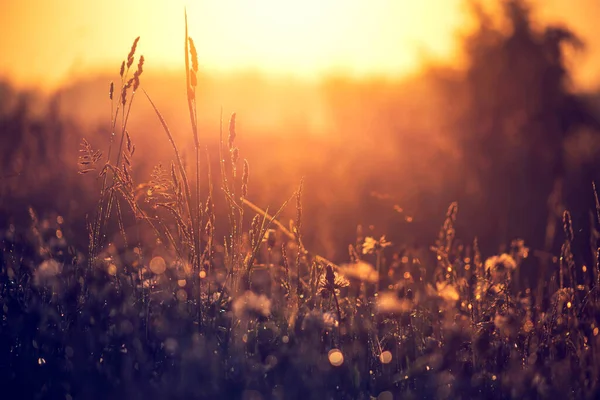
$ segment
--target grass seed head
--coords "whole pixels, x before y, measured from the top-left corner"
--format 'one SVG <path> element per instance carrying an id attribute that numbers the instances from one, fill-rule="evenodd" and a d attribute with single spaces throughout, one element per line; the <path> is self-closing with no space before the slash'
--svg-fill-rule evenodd
<path id="1" fill-rule="evenodd" d="M 236 113 L 232 113 L 230 120 L 229 127 L 229 149 L 233 148 L 233 144 L 236 136 Z"/>
<path id="2" fill-rule="evenodd" d="M 193 88 L 197 87 L 197 79 L 196 72 L 192 70 L 190 72 L 190 86 Z"/>
<path id="3" fill-rule="evenodd" d="M 304 182 L 302 178 L 297 194 L 296 195 L 296 209 L 297 213 L 296 218 L 296 225 L 297 233 L 298 235 L 301 227 L 302 217 L 302 205 L 301 201 Z"/>
<path id="4" fill-rule="evenodd" d="M 138 42 L 140 38 L 139 35 L 134 41 L 131 48 L 129 53 L 127 57 L 127 68 L 130 68 L 133 63 L 134 59 L 134 57 Z"/>
<path id="5" fill-rule="evenodd" d="M 198 57 L 196 48 L 193 39 L 190 37 L 188 37 L 190 48 L 190 52 L 192 64 L 192 71 L 195 73 L 199 72 L 198 71 Z"/>
<path id="6" fill-rule="evenodd" d="M 212 236 L 213 230 L 213 226 L 210 220 L 206 223 L 205 228 L 205 234 L 207 238 L 213 237 Z"/>
<path id="7" fill-rule="evenodd" d="M 134 73 L 133 84 L 133 92 L 137 92 L 136 91 L 138 88 L 140 83 L 139 76 L 136 71 L 135 75 Z"/>
<path id="8" fill-rule="evenodd" d="M 121 100 L 123 107 L 126 103 L 127 91 L 128 86 L 126 85 L 124 86 L 123 86 L 121 94 Z"/>
<path id="9" fill-rule="evenodd" d="M 143 70 L 143 66 L 145 61 L 145 59 L 143 55 L 141 55 L 139 60 L 138 65 L 137 71 L 136 71 L 138 76 L 142 74 Z"/>
<path id="10" fill-rule="evenodd" d="M 236 164 L 239 159 L 239 148 L 235 147 L 232 150 L 231 148 L 232 159 L 232 163 L 235 164 Z"/>
<path id="11" fill-rule="evenodd" d="M 249 175 L 249 165 L 247 161 L 248 160 L 244 160 L 244 165 L 242 179 L 242 196 L 245 197 L 247 196 L 248 183 Z"/>
<path id="12" fill-rule="evenodd" d="M 565 210 L 563 214 L 563 226 L 567 241 L 572 242 L 574 239 L 574 235 L 573 231 L 571 215 L 570 212 Z"/>

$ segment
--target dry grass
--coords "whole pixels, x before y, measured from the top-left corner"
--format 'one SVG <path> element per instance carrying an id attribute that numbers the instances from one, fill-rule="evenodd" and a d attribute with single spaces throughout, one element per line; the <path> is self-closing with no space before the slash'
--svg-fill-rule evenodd
<path id="1" fill-rule="evenodd" d="M 132 78 L 128 78 L 135 57 L 138 37 L 120 68 L 120 96 L 113 100 L 114 86 L 111 82 L 112 126 L 105 163 L 100 169 L 101 153 L 84 140 L 79 161 L 82 173 L 98 172 L 99 200 L 90 222 L 88 255 L 67 246 L 59 220 L 40 222 L 32 211 L 31 226 L 23 233 L 10 227 L 2 233 L 3 261 L 0 277 L 0 303 L 4 312 L 0 328 L 0 382 L 24 395 L 54 398 L 217 398 L 463 398 L 596 398 L 600 392 L 600 304 L 598 300 L 598 266 L 577 266 L 572 252 L 575 233 L 569 212 L 564 213 L 564 239 L 558 268 L 551 263 L 536 287 L 527 287 L 519 275 L 532 257 L 522 241 L 515 241 L 505 253 L 483 259 L 476 242 L 466 246 L 456 242 L 457 203 L 451 204 L 432 252 L 438 261 L 432 265 L 417 256 L 390 257 L 397 244 L 365 235 L 358 229 L 356 241 L 349 246 L 349 263 L 338 266 L 306 248 L 302 240 L 304 182 L 274 214 L 250 202 L 250 167 L 236 146 L 236 113 L 230 116 L 227 141 L 224 137 L 222 115 L 219 146 L 220 182 L 216 185 L 227 206 L 226 220 L 218 220 L 214 211 L 216 194 L 209 170 L 203 173 L 196 104 L 198 54 L 185 26 L 186 93 L 195 154 L 192 167 L 185 164 L 170 129 L 149 94 L 145 93 L 173 150 L 174 161 L 168 169 L 158 164 L 147 183 L 134 182 L 131 172 L 136 147 L 126 127 L 145 62 L 142 55 Z M 133 217 L 139 230 L 150 229 L 155 239 L 152 247 L 127 234 L 123 220 Z M 278 220 L 284 208 L 295 199 L 296 218 L 289 228 Z M 108 241 L 115 226 L 122 238 L 120 247 Z M 221 239 L 214 234 L 219 225 L 226 225 L 228 234 Z M 121 138 L 114 154 L 113 139 L 117 130 Z M 205 176 L 209 183 L 203 198 L 200 189 Z M 31 382 L 24 371 L 36 371 Z M 585 267 L 588 274 L 575 273 Z"/>

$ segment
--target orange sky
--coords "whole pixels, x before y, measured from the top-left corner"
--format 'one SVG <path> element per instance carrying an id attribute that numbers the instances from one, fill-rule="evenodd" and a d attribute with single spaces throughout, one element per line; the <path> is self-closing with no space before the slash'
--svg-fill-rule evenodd
<path id="1" fill-rule="evenodd" d="M 142 36 L 139 49 L 146 57 L 146 68 L 178 68 L 182 61 L 183 9 L 187 5 L 191 36 L 195 39 L 200 55 L 201 67 L 210 71 L 228 71 L 252 68 L 272 73 L 296 75 L 309 78 L 336 71 L 359 75 L 374 74 L 399 75 L 415 70 L 423 58 L 452 59 L 455 52 L 454 32 L 465 24 L 462 0 L 231 0 L 53 0 L 0 1 L 0 76 L 8 76 L 20 85 L 40 85 L 50 88 L 67 79 L 105 67 L 117 69 L 135 36 Z M 589 54 L 578 61 L 577 78 L 580 83 L 600 83 L 600 30 L 597 23 L 600 19 L 600 0 L 543 0 L 537 11 L 543 18 L 565 21 L 588 42 Z"/>

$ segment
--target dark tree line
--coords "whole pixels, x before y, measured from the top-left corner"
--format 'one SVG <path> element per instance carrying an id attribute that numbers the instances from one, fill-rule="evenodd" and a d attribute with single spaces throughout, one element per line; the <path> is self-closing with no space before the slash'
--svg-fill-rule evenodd
<path id="1" fill-rule="evenodd" d="M 566 55 L 567 50 L 582 50 L 584 45 L 574 32 L 565 27 L 550 25 L 539 27 L 535 25 L 529 5 L 524 0 L 503 0 L 503 25 L 494 24 L 491 17 L 478 6 L 473 7 L 479 23 L 477 30 L 465 39 L 464 46 L 468 61 L 467 71 L 460 91 L 462 108 L 457 121 L 457 136 L 461 146 L 466 167 L 461 211 L 464 219 L 482 234 L 484 241 L 496 245 L 517 237 L 525 238 L 533 248 L 548 250 L 561 240 L 559 218 L 565 206 L 587 208 L 592 197 L 591 180 L 585 182 L 588 199 L 565 204 L 566 195 L 563 182 L 565 174 L 564 141 L 584 127 L 600 133 L 600 121 L 584 98 L 572 90 Z"/>

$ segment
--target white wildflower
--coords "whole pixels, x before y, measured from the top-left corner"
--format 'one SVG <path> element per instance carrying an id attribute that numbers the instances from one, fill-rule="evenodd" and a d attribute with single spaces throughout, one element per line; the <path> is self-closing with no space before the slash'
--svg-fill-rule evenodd
<path id="1" fill-rule="evenodd" d="M 393 314 L 395 315 L 408 313 L 412 311 L 414 306 L 413 302 L 411 300 L 399 298 L 396 292 L 381 292 L 377 298 L 377 312 L 381 314 Z"/>
<path id="2" fill-rule="evenodd" d="M 504 253 L 503 254 L 496 256 L 491 257 L 486 260 L 485 264 L 485 268 L 486 272 L 488 271 L 492 272 L 497 271 L 503 271 L 507 270 L 511 271 L 517 269 L 517 264 L 513 257 L 508 254 Z"/>
<path id="3" fill-rule="evenodd" d="M 378 250 L 382 249 L 391 245 L 386 239 L 384 234 L 378 241 L 372 237 L 366 237 L 363 243 L 362 248 L 362 254 L 371 254 Z"/>
<path id="4" fill-rule="evenodd" d="M 350 279 L 355 279 L 364 282 L 374 283 L 378 282 L 379 278 L 379 274 L 371 264 L 361 261 L 355 263 L 349 264 L 345 264 L 340 266 L 340 273 L 346 277 Z"/>
<path id="5" fill-rule="evenodd" d="M 50 280 L 62 272 L 63 265 L 55 260 L 51 259 L 42 262 L 36 270 L 34 274 L 34 283 L 37 285 L 41 285 L 48 284 Z"/>
<path id="6" fill-rule="evenodd" d="M 312 310 L 304 316 L 304 318 L 302 321 L 302 330 L 306 330 L 310 331 L 313 330 L 317 331 L 330 330 L 338 326 L 339 323 L 334 315 L 328 312 L 323 313 L 323 312 L 316 310 Z"/>
<path id="7" fill-rule="evenodd" d="M 444 281 L 445 282 L 437 282 L 436 285 L 438 295 L 443 299 L 449 303 L 454 303 L 459 300 L 460 297 L 458 291 L 455 286 L 449 283 Z"/>
<path id="8" fill-rule="evenodd" d="M 331 265 L 328 265 L 326 269 L 325 274 L 320 276 L 319 283 L 319 294 L 326 298 L 332 294 L 339 295 L 340 289 L 349 286 L 349 282 L 347 279 L 336 272 Z"/>
<path id="9" fill-rule="evenodd" d="M 232 306 L 235 315 L 239 318 L 245 315 L 256 315 L 264 317 L 267 317 L 271 315 L 271 301 L 264 295 L 258 295 L 251 291 L 246 291 L 243 295 L 239 297 L 234 301 Z"/>

